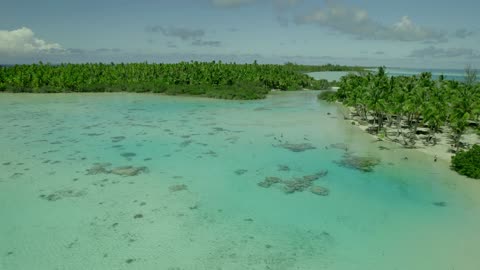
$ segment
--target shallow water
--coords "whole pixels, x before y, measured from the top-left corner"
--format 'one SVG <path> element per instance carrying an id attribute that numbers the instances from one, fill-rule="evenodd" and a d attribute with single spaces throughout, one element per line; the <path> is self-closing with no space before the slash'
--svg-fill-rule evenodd
<path id="1" fill-rule="evenodd" d="M 340 81 L 341 77 L 348 75 L 351 72 L 341 71 L 324 71 L 320 72 L 314 72 L 306 73 L 310 76 L 316 79 L 317 80 L 326 80 L 331 82 L 332 81 Z"/>
<path id="2" fill-rule="evenodd" d="M 276 93 L 262 101 L 226 101 L 196 98 L 130 94 L 0 95 L 0 150 L 0 269 L 336 269 L 436 269 L 479 269 L 478 251 L 480 247 L 480 183 L 455 175 L 441 162 L 434 163 L 430 157 L 390 144 L 377 142 L 344 121 L 340 108 L 317 101 L 315 92 Z M 313 174 L 328 169 L 328 174 L 312 183 L 329 189 L 329 196 L 319 196 L 307 190 L 286 195 L 281 182 L 265 189 L 257 184 L 269 176 L 289 180 Z M 338 143 L 344 144 L 350 154 L 379 158 L 382 162 L 370 173 L 340 166 L 333 161 L 341 160 L 346 151 L 330 145 Z M 282 147 L 287 143 L 315 147 L 311 149 L 292 148 L 297 152 Z M 134 166 L 120 171 L 118 166 Z M 97 167 L 94 163 L 112 163 Z"/>

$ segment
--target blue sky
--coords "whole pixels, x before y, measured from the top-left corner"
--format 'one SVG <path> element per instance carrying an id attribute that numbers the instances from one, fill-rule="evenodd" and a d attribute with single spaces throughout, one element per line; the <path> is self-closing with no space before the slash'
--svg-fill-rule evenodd
<path id="1" fill-rule="evenodd" d="M 39 61 L 58 62 L 129 62 L 134 61 L 167 62 L 198 60 L 215 60 L 247 62 L 283 63 L 287 61 L 310 64 L 335 63 L 357 65 L 380 65 L 406 67 L 461 68 L 468 64 L 480 68 L 480 31 L 478 13 L 480 9 L 480 1 L 470 0 L 447 1 L 405 0 L 400 1 L 366 0 L 180 0 L 173 1 L 155 0 L 85 0 L 81 1 L 65 0 L 2 0 L 0 11 L 0 63 L 27 63 Z"/>

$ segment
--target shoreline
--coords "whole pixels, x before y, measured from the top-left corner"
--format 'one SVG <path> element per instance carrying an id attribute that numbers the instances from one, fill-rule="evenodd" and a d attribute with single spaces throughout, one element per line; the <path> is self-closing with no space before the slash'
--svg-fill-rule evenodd
<path id="1" fill-rule="evenodd" d="M 372 134 L 366 130 L 371 126 L 367 124 L 362 124 L 362 121 L 356 117 L 351 115 L 352 111 L 352 108 L 346 106 L 339 102 L 335 102 L 342 112 L 345 121 L 349 121 L 352 125 L 361 130 L 365 133 L 369 135 L 373 138 L 381 141 L 390 142 L 401 146 L 406 149 L 414 150 L 428 155 L 435 159 L 435 157 L 439 160 L 446 162 L 450 165 L 451 164 L 451 160 L 455 153 L 451 152 L 451 143 L 447 140 L 449 140 L 448 132 L 436 134 L 437 143 L 434 145 L 424 145 L 422 142 L 422 138 L 417 138 L 415 146 L 408 148 L 399 142 L 387 137 L 383 138 L 375 134 Z M 480 141 L 478 137 L 475 133 L 467 133 L 462 136 L 462 141 L 470 145 L 480 144 Z M 387 132 L 391 132 L 396 129 L 391 128 L 387 128 Z"/>

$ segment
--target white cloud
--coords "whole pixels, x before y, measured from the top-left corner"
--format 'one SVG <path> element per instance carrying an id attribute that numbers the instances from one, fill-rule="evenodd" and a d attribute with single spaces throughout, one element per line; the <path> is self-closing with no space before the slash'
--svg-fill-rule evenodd
<path id="1" fill-rule="evenodd" d="M 413 23 L 408 16 L 403 16 L 399 22 L 395 23 L 392 28 L 386 28 L 388 34 L 390 34 L 392 39 L 396 38 L 396 39 L 404 41 L 446 41 L 445 34 L 418 26 Z"/>
<path id="2" fill-rule="evenodd" d="M 57 43 L 51 43 L 41 39 L 35 37 L 34 33 L 31 29 L 24 27 L 18 29 L 10 31 L 6 30 L 0 30 L 0 54 L 7 55 L 19 55 L 32 54 L 44 52 L 61 51 L 63 50 L 62 46 Z"/>
<path id="3" fill-rule="evenodd" d="M 407 41 L 419 41 L 442 42 L 446 41 L 446 37 L 445 33 L 422 27 L 414 24 L 408 16 L 403 16 L 400 21 L 392 25 L 385 25 L 370 18 L 367 11 L 359 8 L 340 5 L 332 1 L 327 1 L 327 6 L 323 9 L 316 10 L 306 15 L 297 18 L 297 23 L 311 23 L 326 27 L 339 32 L 352 35 L 359 39 L 384 40 Z"/>

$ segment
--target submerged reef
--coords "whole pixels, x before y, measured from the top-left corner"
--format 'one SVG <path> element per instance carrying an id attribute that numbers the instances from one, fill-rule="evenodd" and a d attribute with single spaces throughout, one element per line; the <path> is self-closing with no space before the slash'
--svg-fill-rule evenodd
<path id="1" fill-rule="evenodd" d="M 121 156 L 127 159 L 127 160 L 131 160 L 132 158 L 136 156 L 136 153 L 130 152 L 124 152 L 126 153 L 121 153 Z"/>
<path id="2" fill-rule="evenodd" d="M 326 187 L 316 186 L 312 186 L 310 189 L 311 192 L 317 195 L 324 196 L 328 196 L 329 194 L 329 189 L 325 188 Z"/>
<path id="3" fill-rule="evenodd" d="M 184 184 L 178 184 L 176 185 L 170 186 L 169 189 L 171 192 L 176 192 L 186 190 L 188 189 L 188 186 Z"/>
<path id="4" fill-rule="evenodd" d="M 286 194 L 297 192 L 302 192 L 307 189 L 312 185 L 312 181 L 309 181 L 303 178 L 295 178 L 291 180 L 286 180 L 282 182 L 284 184 L 283 189 Z"/>
<path id="5" fill-rule="evenodd" d="M 239 170 L 235 170 L 235 174 L 238 175 L 242 175 L 248 172 L 248 170 L 244 169 L 237 169 Z"/>
<path id="6" fill-rule="evenodd" d="M 137 167 L 131 166 L 122 166 L 116 167 L 112 169 L 108 169 L 113 165 L 110 163 L 95 163 L 92 167 L 86 170 L 86 174 L 88 175 L 105 174 L 113 174 L 123 176 L 134 176 L 139 175 L 139 174 L 148 172 L 148 168 L 144 166 Z"/>
<path id="7" fill-rule="evenodd" d="M 336 144 L 331 144 L 330 147 L 336 149 L 345 150 L 343 151 L 348 151 L 348 149 L 349 149 L 347 144 L 341 143 L 334 143 Z"/>
<path id="8" fill-rule="evenodd" d="M 127 166 L 123 166 L 114 168 L 110 171 L 110 173 L 122 176 L 135 176 L 141 173 L 147 172 L 147 167 L 143 166 L 139 167 Z"/>
<path id="9" fill-rule="evenodd" d="M 107 167 L 111 166 L 111 163 L 94 163 L 92 167 L 88 169 L 86 174 L 89 175 L 104 174 L 108 174 L 109 172 L 109 170 L 107 170 Z"/>
<path id="10" fill-rule="evenodd" d="M 288 143 L 279 144 L 274 146 L 277 147 L 283 148 L 289 150 L 293 152 L 304 152 L 304 151 L 316 149 L 312 144 L 308 143 L 300 143 L 296 144 L 294 143 L 290 143 L 286 142 Z"/>
<path id="11" fill-rule="evenodd" d="M 440 207 L 446 207 L 447 205 L 447 203 L 443 201 L 438 201 L 440 202 L 435 202 L 431 203 L 435 206 Z"/>
<path id="12" fill-rule="evenodd" d="M 114 136 L 116 137 L 111 137 L 111 139 L 112 143 L 116 143 L 124 140 L 127 138 L 124 136 Z"/>
<path id="13" fill-rule="evenodd" d="M 190 145 L 192 142 L 193 144 L 193 140 L 186 140 L 182 142 L 178 145 L 181 147 L 186 147 Z"/>
<path id="14" fill-rule="evenodd" d="M 208 151 L 201 154 L 206 155 L 207 155 L 211 157 L 218 157 L 218 154 L 215 152 L 211 150 Z"/>
<path id="15" fill-rule="evenodd" d="M 278 184 L 282 186 L 283 191 L 287 194 L 298 192 L 302 192 L 309 189 L 313 193 L 319 195 L 326 196 L 330 193 L 327 188 L 318 186 L 313 186 L 313 183 L 317 180 L 327 175 L 329 171 L 323 170 L 311 175 L 307 175 L 300 177 L 293 177 L 292 179 L 284 180 L 278 177 L 271 176 L 267 177 L 262 181 L 258 183 L 258 186 L 265 188 L 268 188 L 274 185 Z"/>
<path id="16" fill-rule="evenodd" d="M 303 179 L 309 181 L 313 181 L 317 180 L 322 177 L 326 176 L 328 173 L 328 171 L 327 170 L 324 170 L 320 171 L 312 175 L 307 175 L 303 176 Z"/>
<path id="17" fill-rule="evenodd" d="M 264 181 L 258 183 L 258 186 L 262 187 L 267 188 L 271 187 L 272 185 L 278 183 L 282 183 L 282 179 L 278 177 L 274 177 L 270 176 L 271 177 L 265 177 Z"/>
<path id="18" fill-rule="evenodd" d="M 344 154 L 342 159 L 338 161 L 335 161 L 335 163 L 343 167 L 358 170 L 364 172 L 372 172 L 375 166 L 376 166 L 380 164 L 380 160 L 378 158 L 372 157 L 367 157 L 357 156 L 350 153 L 345 153 L 347 154 Z"/>
<path id="19" fill-rule="evenodd" d="M 337 149 L 345 151 L 340 161 L 333 161 L 340 166 L 347 168 L 358 170 L 364 172 L 372 172 L 375 166 L 380 165 L 380 159 L 373 157 L 363 156 L 359 156 L 352 153 L 349 149 L 348 145 L 343 143 L 337 143 L 329 145 L 331 149 L 332 148 Z M 389 150 L 387 147 L 379 146 L 379 150 Z M 328 149 L 328 147 L 325 148 Z"/>
<path id="20" fill-rule="evenodd" d="M 83 190 L 79 191 L 78 191 L 67 189 L 64 190 L 59 190 L 47 195 L 45 194 L 41 194 L 39 197 L 48 201 L 55 201 L 60 200 L 64 198 L 74 198 L 86 196 L 87 192 Z"/>

